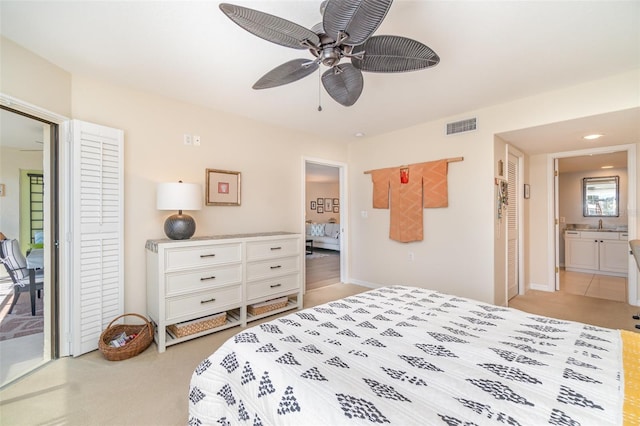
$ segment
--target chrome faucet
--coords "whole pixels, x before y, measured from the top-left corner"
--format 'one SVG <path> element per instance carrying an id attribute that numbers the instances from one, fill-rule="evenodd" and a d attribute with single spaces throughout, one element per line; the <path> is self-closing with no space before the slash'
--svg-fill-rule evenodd
<path id="1" fill-rule="evenodd" d="M 602 219 L 599 219 L 598 228 L 598 229 L 602 230 L 600 229 L 603 229 L 603 223 Z"/>

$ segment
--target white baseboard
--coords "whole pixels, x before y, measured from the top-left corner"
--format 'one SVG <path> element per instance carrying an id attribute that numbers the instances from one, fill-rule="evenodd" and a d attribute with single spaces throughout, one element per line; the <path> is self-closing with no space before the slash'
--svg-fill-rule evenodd
<path id="1" fill-rule="evenodd" d="M 372 283 L 366 281 L 354 279 L 350 279 L 346 282 L 353 284 L 359 285 L 373 289 L 383 287 L 383 285 Z"/>
<path id="2" fill-rule="evenodd" d="M 554 289 L 549 289 L 548 285 L 544 284 L 542 284 L 530 283 L 529 287 L 531 288 L 529 289 L 541 291 L 552 292 L 556 290 Z"/>

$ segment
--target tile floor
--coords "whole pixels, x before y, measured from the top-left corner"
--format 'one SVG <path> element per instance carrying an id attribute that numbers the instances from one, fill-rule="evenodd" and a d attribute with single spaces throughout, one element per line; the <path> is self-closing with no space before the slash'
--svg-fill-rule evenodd
<path id="1" fill-rule="evenodd" d="M 560 272 L 560 292 L 616 301 L 626 302 L 628 300 L 627 296 L 628 286 L 626 277 L 619 277 L 576 272 L 568 272 L 562 269 Z"/>

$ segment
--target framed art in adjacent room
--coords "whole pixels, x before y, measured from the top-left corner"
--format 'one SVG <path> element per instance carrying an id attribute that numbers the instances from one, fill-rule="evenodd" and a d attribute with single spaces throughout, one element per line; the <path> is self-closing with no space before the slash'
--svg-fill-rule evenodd
<path id="1" fill-rule="evenodd" d="M 324 209 L 322 205 L 318 205 L 317 208 L 316 212 L 320 214 L 324 213 Z"/>
<path id="2" fill-rule="evenodd" d="M 524 184 L 524 197 L 525 199 L 529 199 L 530 197 L 530 185 L 528 184 Z"/>
<path id="3" fill-rule="evenodd" d="M 240 172 L 212 169 L 206 169 L 206 205 L 213 206 L 239 206 L 241 200 L 240 196 L 241 192 L 241 176 Z"/>
<path id="4" fill-rule="evenodd" d="M 316 201 L 311 201 L 310 204 L 310 209 L 312 210 L 316 210 L 316 205 L 317 207 Z"/>

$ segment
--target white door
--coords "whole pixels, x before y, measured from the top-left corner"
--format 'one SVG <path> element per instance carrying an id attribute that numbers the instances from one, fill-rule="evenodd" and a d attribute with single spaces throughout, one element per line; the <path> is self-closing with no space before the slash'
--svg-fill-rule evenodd
<path id="1" fill-rule="evenodd" d="M 507 220 L 507 288 L 508 300 L 514 297 L 518 294 L 519 278 L 519 224 L 519 202 L 518 189 L 520 186 L 518 168 L 518 157 L 509 152 L 507 174 L 508 182 L 508 193 Z"/>
<path id="2" fill-rule="evenodd" d="M 77 356 L 97 348 L 100 334 L 110 321 L 123 313 L 124 306 L 123 295 L 124 268 L 123 241 L 124 228 L 123 211 L 123 131 L 80 121 L 74 120 L 70 123 L 72 164 L 70 173 L 72 222 L 71 257 L 72 355 Z"/>

